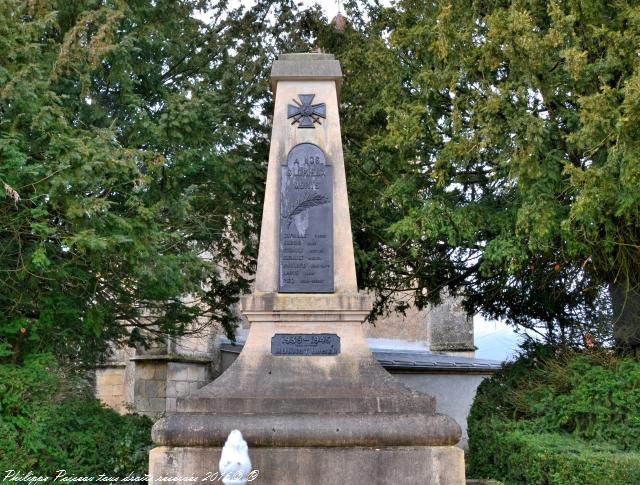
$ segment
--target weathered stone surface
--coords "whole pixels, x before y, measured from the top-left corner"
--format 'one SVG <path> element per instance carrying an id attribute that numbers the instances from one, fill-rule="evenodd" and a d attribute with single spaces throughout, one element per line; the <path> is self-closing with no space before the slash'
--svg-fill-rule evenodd
<path id="1" fill-rule="evenodd" d="M 432 309 L 429 316 L 431 321 L 430 329 L 431 351 L 450 352 L 475 351 L 473 325 L 472 317 L 468 316 L 460 304 L 459 300 L 450 298 L 444 300 L 442 304 Z"/>
<path id="2" fill-rule="evenodd" d="M 175 381 L 176 393 L 176 397 L 184 397 L 188 395 L 189 393 L 189 383 L 186 381 L 177 381 L 176 383 Z"/>
<path id="3" fill-rule="evenodd" d="M 137 363 L 135 370 L 135 376 L 136 380 L 145 379 L 153 379 L 155 374 L 157 365 L 155 362 L 151 361 L 152 362 L 141 362 Z"/>
<path id="4" fill-rule="evenodd" d="M 460 438 L 460 426 L 450 417 L 436 414 L 434 398 L 410 389 L 396 380 L 373 359 L 361 325 L 371 308 L 371 299 L 358 293 L 338 113 L 335 72 L 326 67 L 337 61 L 313 55 L 285 58 L 273 68 L 277 85 L 272 136 L 254 294 L 241 300 L 242 310 L 252 326 L 242 352 L 232 366 L 216 380 L 176 402 L 177 413 L 167 415 L 153 426 L 153 440 L 160 447 L 153 450 L 150 459 L 153 482 L 160 483 L 159 475 L 197 475 L 215 471 L 219 450 L 231 430 L 239 429 L 246 437 L 255 466 L 265 468 L 259 483 L 281 485 L 418 483 L 464 485 L 463 451 L 452 447 Z M 332 187 L 333 293 L 279 293 L 279 259 L 282 212 L 280 201 L 282 169 L 291 150 L 302 143 L 319 146 L 333 170 Z M 339 355 L 280 356 L 270 352 L 273 335 L 299 333 L 332 334 L 341 340 Z M 314 102 L 326 103 L 326 120 L 313 129 L 299 129 L 287 121 L 287 103 L 303 94 L 314 94 Z"/>
<path id="5" fill-rule="evenodd" d="M 398 446 L 453 446 L 460 440 L 460 427 L 448 416 L 437 414 L 366 413 L 355 411 L 351 413 L 328 413 L 320 414 L 286 413 L 260 414 L 180 413 L 168 420 L 161 420 L 154 426 L 152 435 L 155 443 L 159 445 L 182 446 L 221 446 L 233 429 L 240 429 L 252 447 L 324 447 L 347 446 L 353 447 Z"/>
<path id="6" fill-rule="evenodd" d="M 259 472 L 258 477 L 253 483 L 264 485 L 366 485 L 376 484 L 421 485 L 465 485 L 463 450 L 452 446 L 429 447 L 343 447 L 323 448 L 297 447 L 277 448 L 253 448 L 249 447 L 249 453 L 253 469 Z M 150 453 L 150 474 L 158 484 L 158 477 L 195 477 L 198 482 L 214 474 L 221 454 L 221 447 L 156 447 Z M 185 485 L 194 481 L 184 481 L 171 482 Z"/>
<path id="7" fill-rule="evenodd" d="M 179 381 L 189 381 L 189 371 L 190 365 L 185 363 L 170 362 L 168 366 L 167 378 L 170 380 Z"/>
<path id="8" fill-rule="evenodd" d="M 205 367 L 198 365 L 189 365 L 188 370 L 188 380 L 192 382 L 197 381 L 204 381 L 205 377 Z"/>
<path id="9" fill-rule="evenodd" d="M 145 380 L 146 394 L 144 394 L 148 397 L 162 398 L 166 397 L 166 381 L 156 380 L 150 380 L 146 381 Z"/>
<path id="10" fill-rule="evenodd" d="M 167 376 L 167 365 L 165 364 L 163 365 L 156 365 L 153 377 L 156 380 L 166 380 Z"/>
<path id="11" fill-rule="evenodd" d="M 96 370 L 96 397 L 106 405 L 113 408 L 121 413 L 126 412 L 126 405 L 124 383 L 125 385 L 125 368 L 121 366 L 105 367 Z"/>
<path id="12" fill-rule="evenodd" d="M 332 54 L 281 54 L 273 65 L 271 71 L 272 89 L 275 95 L 279 86 L 279 81 L 312 81 L 325 80 L 335 82 L 338 93 L 342 79 L 342 73 L 339 61 L 338 62 Z"/>

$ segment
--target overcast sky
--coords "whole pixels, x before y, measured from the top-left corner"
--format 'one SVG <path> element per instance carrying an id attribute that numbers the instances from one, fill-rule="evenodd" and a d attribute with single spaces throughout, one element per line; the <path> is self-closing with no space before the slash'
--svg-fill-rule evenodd
<path id="1" fill-rule="evenodd" d="M 329 19 L 333 19 L 333 18 L 338 12 L 338 6 L 339 2 L 332 0 L 324 0 L 318 1 L 306 0 L 302 0 L 301 4 L 302 2 L 306 6 L 310 6 L 316 4 L 321 5 L 325 13 Z M 344 9 L 341 8 L 341 10 L 344 14 Z M 340 1 L 340 6 L 342 3 Z"/>

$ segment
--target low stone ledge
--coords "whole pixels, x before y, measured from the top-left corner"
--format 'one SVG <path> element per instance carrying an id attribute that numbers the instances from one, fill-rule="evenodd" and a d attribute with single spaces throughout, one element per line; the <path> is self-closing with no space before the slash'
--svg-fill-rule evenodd
<path id="1" fill-rule="evenodd" d="M 210 356 L 190 356 L 170 354 L 151 354 L 149 355 L 138 355 L 130 358 L 129 361 L 159 361 L 176 362 L 187 363 L 208 364 L 214 362 L 214 358 Z"/>
<path id="2" fill-rule="evenodd" d="M 268 448 L 249 448 L 252 468 L 260 473 L 254 483 L 265 485 L 387 485 L 393 484 L 408 485 L 465 485 L 463 450 L 456 447 L 417 447 L 394 447 Z M 176 477 L 175 485 L 192 485 L 194 480 L 211 482 L 211 476 L 221 456 L 221 447 L 156 447 L 150 451 L 150 484 L 167 484 L 160 477 Z"/>
<path id="3" fill-rule="evenodd" d="M 432 396 L 424 395 L 408 394 L 395 396 L 329 397 L 290 398 L 288 399 L 250 396 L 220 397 L 206 396 L 206 388 L 198 394 L 190 396 L 186 399 L 180 399 L 177 403 L 177 412 L 194 413 L 205 413 L 214 412 L 220 414 L 248 414 L 289 415 L 293 414 L 300 415 L 320 414 L 324 412 L 343 413 L 347 414 L 354 413 L 366 414 L 379 412 L 386 413 L 406 414 L 408 409 L 415 410 L 432 415 L 435 411 L 435 400 Z"/>
<path id="4" fill-rule="evenodd" d="M 331 294 L 293 294 L 271 293 L 255 293 L 250 295 L 243 296 L 240 300 L 243 313 L 262 312 L 293 312 L 297 313 L 320 312 L 348 313 L 352 312 L 368 314 L 372 307 L 372 299 L 370 295 L 364 294 L 337 293 Z"/>
<path id="5" fill-rule="evenodd" d="M 99 363 L 94 365 L 94 368 L 98 369 L 119 368 L 126 367 L 126 362 L 118 361 L 107 361 L 109 362 Z"/>
<path id="6" fill-rule="evenodd" d="M 177 413 L 161 419 L 152 427 L 152 437 L 155 444 L 163 446 L 184 446 L 199 447 L 222 446 L 233 429 L 241 429 L 250 447 L 326 447 L 377 446 L 453 446 L 461 439 L 461 428 L 451 417 L 439 414 L 428 415 L 412 414 L 322 414 L 318 415 L 302 414 L 260 415 L 188 413 Z"/>

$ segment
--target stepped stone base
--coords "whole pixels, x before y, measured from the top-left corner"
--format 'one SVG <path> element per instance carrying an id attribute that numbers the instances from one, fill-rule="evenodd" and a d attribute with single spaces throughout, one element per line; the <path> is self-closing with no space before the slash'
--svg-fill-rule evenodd
<path id="1" fill-rule="evenodd" d="M 243 311 L 253 325 L 242 353 L 225 373 L 213 382 L 177 402 L 177 413 L 165 416 L 154 425 L 152 435 L 156 447 L 150 454 L 150 483 L 192 483 L 196 481 L 215 481 L 221 447 L 232 430 L 239 429 L 247 441 L 253 468 L 259 470 L 259 478 L 253 482 L 268 485 L 328 485 L 332 484 L 369 485 L 465 485 L 463 451 L 454 445 L 460 440 L 460 427 L 452 418 L 435 412 L 435 398 L 407 388 L 385 371 L 373 358 L 360 326 L 370 307 L 369 299 L 361 295 L 262 295 L 242 298 Z M 279 333 L 306 333 L 310 332 L 335 334 L 342 341 L 339 355 L 301 356 L 278 356 L 271 353 L 271 337 Z"/>
<path id="2" fill-rule="evenodd" d="M 432 447 L 415 446 L 411 447 L 388 447 L 384 448 L 350 447 L 313 448 L 309 447 L 289 448 L 249 448 L 253 471 L 258 470 L 257 479 L 247 482 L 262 485 L 456 485 L 465 485 L 463 450 L 454 446 L 442 446 Z M 162 479 L 183 477 L 182 481 L 170 481 L 175 484 L 188 484 L 198 482 L 216 482 L 221 447 L 155 447 L 150 454 L 150 473 L 153 483 L 162 483 Z"/>

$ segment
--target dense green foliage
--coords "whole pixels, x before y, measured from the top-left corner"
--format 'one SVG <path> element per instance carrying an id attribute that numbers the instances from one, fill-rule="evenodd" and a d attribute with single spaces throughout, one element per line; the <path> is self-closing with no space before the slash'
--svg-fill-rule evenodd
<path id="1" fill-rule="evenodd" d="M 268 71 L 274 50 L 304 42 L 306 18 L 317 16 L 317 9 L 294 18 L 290 2 L 259 2 L 251 11 L 230 10 L 225 2 L 187 1 L 35 1 L 3 0 L 0 4 L 0 358 L 17 362 L 28 352 L 52 351 L 61 359 L 90 363 L 105 355 L 110 343 L 141 344 L 155 334 L 179 333 L 216 322 L 233 334 L 232 306 L 240 292 L 248 288 L 255 261 L 266 157 L 266 124 L 259 114 L 268 101 Z M 208 11 L 209 23 L 197 19 L 198 11 Z"/>
<path id="2" fill-rule="evenodd" d="M 481 455 L 477 458 L 471 458 L 470 473 L 475 476 L 499 477 L 506 485 L 527 484 L 570 485 L 626 485 L 640 482 L 640 452 L 624 452 L 601 445 L 584 444 L 576 440 L 554 434 L 535 434 L 518 430 L 506 429 L 491 421 L 486 424 L 496 424 L 496 428 L 487 431 Z"/>
<path id="3" fill-rule="evenodd" d="M 271 109 L 268 75 L 275 53 L 321 49 L 337 54 L 346 76 L 341 95 L 341 113 L 359 283 L 377 293 L 376 313 L 407 307 L 406 290 L 418 306 L 439 302 L 443 291 L 463 296 L 467 310 L 539 330 L 551 341 L 579 342 L 589 332 L 603 342 L 611 337 L 612 321 L 620 347 L 640 346 L 639 276 L 640 178 L 639 83 L 640 11 L 637 2 L 476 0 L 469 2 L 402 0 L 389 9 L 372 2 L 348 2 L 350 22 L 343 31 L 329 25 L 317 9 L 303 9 L 290 0 L 259 0 L 251 8 L 234 10 L 223 1 L 5 1 L 0 2 L 0 359 L 17 362 L 29 352 L 52 351 L 64 359 L 90 363 L 106 354 L 110 342 L 140 344 L 153 334 L 179 333 L 216 322 L 233 334 L 232 304 L 249 288 L 256 258 Z"/>
<path id="4" fill-rule="evenodd" d="M 537 347 L 480 385 L 468 420 L 470 452 L 469 468 L 471 475 L 500 478 L 510 483 L 549 483 L 556 484 L 601 483 L 624 484 L 638 482 L 640 474 L 640 363 L 631 359 L 620 359 L 600 351 L 582 354 L 569 351 L 558 351 L 548 347 Z"/>
<path id="5" fill-rule="evenodd" d="M 33 355 L 27 358 L 23 365 L 0 364 L 0 470 L 17 470 L 24 474 L 30 470 L 37 475 L 53 477 L 57 470 L 65 469 L 68 475 L 85 476 L 97 476 L 103 473 L 124 476 L 132 472 L 145 476 L 148 466 L 148 452 L 151 447 L 151 422 L 148 418 L 134 415 L 122 416 L 100 404 L 85 383 L 64 373 L 52 356 Z"/>
<path id="6" fill-rule="evenodd" d="M 400 0 L 391 7 L 365 6 L 369 21 L 352 11 L 352 26 L 341 33 L 321 32 L 317 43 L 339 56 L 346 74 L 341 109 L 360 284 L 377 290 L 381 303 L 404 305 L 397 290 L 412 290 L 419 305 L 438 301 L 443 288 L 463 296 L 468 310 L 540 330 L 549 340 L 580 341 L 587 331 L 605 340 L 613 311 L 619 331 L 616 335 L 620 346 L 640 344 L 639 311 L 624 313 L 622 307 L 632 308 L 640 281 L 640 144 L 638 90 L 640 83 L 640 8 L 638 2 L 499 0 L 452 1 Z M 617 289 L 623 293 L 613 303 L 609 291 Z"/>

